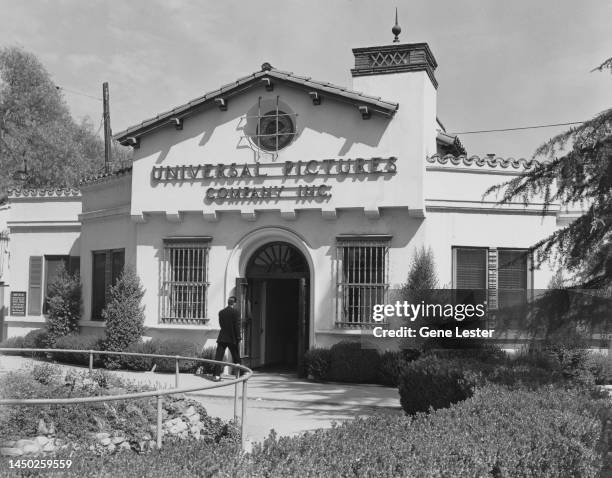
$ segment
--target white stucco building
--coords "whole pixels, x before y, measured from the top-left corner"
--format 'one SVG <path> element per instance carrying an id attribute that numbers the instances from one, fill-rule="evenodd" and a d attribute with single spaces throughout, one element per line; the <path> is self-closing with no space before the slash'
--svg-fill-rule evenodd
<path id="1" fill-rule="evenodd" d="M 239 297 L 243 313 L 251 317 L 245 352 L 253 365 L 280 363 L 294 366 L 307 347 L 329 345 L 371 326 L 370 306 L 386 300 L 389 289 L 404 283 L 414 250 L 422 246 L 432 247 L 440 283 L 450 287 L 486 289 L 491 307 L 504 300 L 505 292 L 546 287 L 553 273 L 547 268 L 532 271 L 528 248 L 571 219 L 571 215 L 554 206 L 542 217 L 540 204 L 498 206 L 493 197 L 483 199 L 484 190 L 532 167 L 528 161 L 466 155 L 458 139 L 445 133 L 436 113 L 436 61 L 427 44 L 398 44 L 354 49 L 353 86 L 344 88 L 275 69 L 266 63 L 256 72 L 115 135 L 122 144 L 134 147 L 133 165 L 83 181 L 80 190 L 41 191 L 15 190 L 10 193 L 8 214 L 10 269 L 4 273 L 6 306 L 3 336 L 21 335 L 44 324 L 44 293 L 59 260 L 80 271 L 83 285 L 82 333 L 104 333 L 100 314 L 108 287 L 127 263 L 134 266 L 143 284 L 147 335 L 179 337 L 201 343 L 215 340 L 218 332 L 217 314 L 231 294 Z"/>

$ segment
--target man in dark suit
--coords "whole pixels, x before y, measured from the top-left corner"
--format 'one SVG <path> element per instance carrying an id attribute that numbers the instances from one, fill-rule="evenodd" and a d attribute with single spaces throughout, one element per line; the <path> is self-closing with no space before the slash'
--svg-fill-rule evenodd
<path id="1" fill-rule="evenodd" d="M 219 317 L 220 331 L 217 340 L 217 346 L 215 360 L 222 361 L 225 353 L 226 348 L 228 348 L 232 356 L 233 363 L 240 364 L 241 362 L 239 351 L 239 343 L 241 339 L 240 324 L 240 315 L 238 311 L 235 307 L 237 300 L 235 296 L 231 296 L 228 300 L 228 306 L 219 312 Z M 217 365 L 215 370 L 214 381 L 219 381 L 223 365 Z"/>

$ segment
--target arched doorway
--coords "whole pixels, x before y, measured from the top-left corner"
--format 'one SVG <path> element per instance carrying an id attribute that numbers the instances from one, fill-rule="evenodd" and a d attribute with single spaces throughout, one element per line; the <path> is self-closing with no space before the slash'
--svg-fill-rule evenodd
<path id="1" fill-rule="evenodd" d="M 273 241 L 260 246 L 249 258 L 245 272 L 245 298 L 249 325 L 245 335 L 245 353 L 249 358 L 249 362 L 252 367 L 272 367 L 282 369 L 300 369 L 304 352 L 308 349 L 308 306 L 310 273 L 307 261 L 301 251 L 291 244 L 283 241 Z"/>

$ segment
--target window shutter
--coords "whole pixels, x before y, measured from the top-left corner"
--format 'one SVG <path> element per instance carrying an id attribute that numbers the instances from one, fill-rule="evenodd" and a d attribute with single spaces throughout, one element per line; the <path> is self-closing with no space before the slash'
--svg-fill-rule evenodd
<path id="1" fill-rule="evenodd" d="M 28 311 L 28 315 L 41 315 L 42 290 L 42 280 L 43 256 L 30 256 L 29 263 L 29 288 Z"/>
<path id="2" fill-rule="evenodd" d="M 456 248 L 456 280 L 455 289 L 478 289 L 482 290 L 486 289 L 486 249 L 466 248 Z"/>
<path id="3" fill-rule="evenodd" d="M 526 299 L 527 283 L 527 252 L 523 250 L 499 250 L 499 263 L 498 284 L 500 299 L 500 305 L 510 306 L 524 303 Z"/>

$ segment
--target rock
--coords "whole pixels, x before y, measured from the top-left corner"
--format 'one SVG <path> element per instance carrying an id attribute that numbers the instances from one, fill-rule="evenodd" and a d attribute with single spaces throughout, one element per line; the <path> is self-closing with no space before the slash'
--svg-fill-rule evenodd
<path id="1" fill-rule="evenodd" d="M 44 436 L 37 436 L 35 439 L 38 444 L 42 447 L 48 443 L 50 441 L 49 438 L 48 438 Z"/>
<path id="2" fill-rule="evenodd" d="M 48 427 L 48 431 L 47 435 L 51 435 L 49 436 L 55 435 L 56 431 L 53 423 L 51 422 Z"/>
<path id="3" fill-rule="evenodd" d="M 110 437 L 110 434 L 105 432 L 99 432 L 101 433 L 97 433 L 94 435 L 97 440 L 100 441 Z"/>
<path id="4" fill-rule="evenodd" d="M 103 438 L 103 439 L 99 441 L 101 445 L 106 446 L 110 445 L 111 443 L 111 439 L 109 438 Z"/>
<path id="5" fill-rule="evenodd" d="M 1 447 L 6 448 L 10 448 L 15 446 L 16 441 L 13 440 L 3 441 Z"/>
<path id="6" fill-rule="evenodd" d="M 143 436 L 143 439 L 146 440 L 150 440 L 152 439 L 152 435 L 151 435 L 147 433 L 146 432 Z M 156 427 L 153 431 L 153 432 L 156 436 Z"/>
<path id="7" fill-rule="evenodd" d="M 21 439 L 17 441 L 14 446 L 17 448 L 23 449 L 26 445 L 37 444 L 35 441 L 28 439 Z"/>
<path id="8" fill-rule="evenodd" d="M 5 448 L 0 448 L 0 455 L 7 456 L 19 456 L 23 455 L 23 451 L 19 448 L 13 447 L 3 447 Z"/>
<path id="9" fill-rule="evenodd" d="M 66 446 L 66 444 L 63 439 L 56 438 L 54 442 L 54 445 L 57 447 L 61 447 Z"/>
<path id="10" fill-rule="evenodd" d="M 111 453 L 115 451 L 116 450 L 116 446 L 112 443 L 108 445 L 107 450 Z"/>
<path id="11" fill-rule="evenodd" d="M 56 450 L 56 448 L 51 441 L 50 443 L 45 444 L 42 449 L 43 452 L 52 452 Z"/>
<path id="12" fill-rule="evenodd" d="M 41 447 L 37 442 L 33 442 L 28 444 L 27 444 L 22 447 L 22 450 L 24 454 L 37 454 L 41 452 Z"/>
<path id="13" fill-rule="evenodd" d="M 123 441 L 123 442 L 119 444 L 119 451 L 124 450 L 131 450 L 131 446 L 129 442 L 125 441 Z"/>
<path id="14" fill-rule="evenodd" d="M 179 433 L 178 436 L 180 439 L 184 439 L 188 438 L 188 431 L 186 430 Z"/>
<path id="15" fill-rule="evenodd" d="M 41 418 L 38 423 L 37 432 L 40 435 L 45 435 L 49 433 L 49 431 L 43 419 Z"/>
<path id="16" fill-rule="evenodd" d="M 195 408 L 193 406 L 189 406 L 187 409 L 182 412 L 183 415 L 187 417 L 190 417 L 196 414 Z"/>
<path id="17" fill-rule="evenodd" d="M 117 445 L 124 442 L 125 441 L 125 437 L 116 436 L 111 438 L 111 443 L 115 445 Z"/>
<path id="18" fill-rule="evenodd" d="M 199 435 L 200 433 L 201 428 L 197 426 L 194 426 L 190 427 L 190 432 L 194 435 Z"/>
<path id="19" fill-rule="evenodd" d="M 195 424 L 199 422 L 201 418 L 200 414 L 198 413 L 192 414 L 194 415 L 189 416 L 189 421 L 191 424 Z"/>

